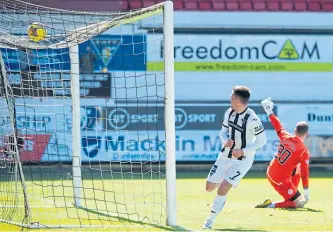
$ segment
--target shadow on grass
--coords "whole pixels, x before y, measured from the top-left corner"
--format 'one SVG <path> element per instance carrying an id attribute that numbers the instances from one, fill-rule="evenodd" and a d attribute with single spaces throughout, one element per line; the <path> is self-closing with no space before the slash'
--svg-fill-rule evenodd
<path id="1" fill-rule="evenodd" d="M 269 232 L 266 230 L 254 230 L 243 228 L 233 228 L 235 229 L 228 228 L 224 228 L 226 229 L 215 229 L 213 230 L 220 231 L 241 231 L 256 232 Z"/>
<path id="2" fill-rule="evenodd" d="M 285 209 L 281 208 L 277 209 L 280 210 L 292 211 L 303 212 L 323 212 L 323 211 L 310 208 L 287 208 Z"/>
<path id="3" fill-rule="evenodd" d="M 126 223 L 131 223 L 142 226 L 152 227 L 168 231 L 189 231 L 188 229 L 178 226 L 164 226 L 152 223 L 145 222 L 137 220 L 130 219 L 125 217 L 115 216 L 113 216 L 109 214 L 94 210 L 95 209 L 83 208 L 79 208 L 89 213 L 95 214 L 101 216 L 118 219 L 120 223 L 121 222 Z"/>

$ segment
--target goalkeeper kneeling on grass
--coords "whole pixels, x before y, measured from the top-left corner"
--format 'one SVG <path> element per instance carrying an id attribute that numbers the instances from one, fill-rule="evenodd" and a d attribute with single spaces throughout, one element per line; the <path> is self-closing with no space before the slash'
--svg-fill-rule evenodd
<path id="1" fill-rule="evenodd" d="M 265 200 L 262 204 L 257 205 L 256 208 L 302 208 L 309 201 L 309 189 L 308 191 L 309 183 L 309 163 L 310 155 L 304 143 L 305 138 L 308 134 L 309 125 L 305 122 L 297 122 L 293 135 L 285 130 L 277 117 L 273 114 L 273 103 L 270 98 L 269 98 L 262 101 L 261 103 L 269 118 L 280 140 L 280 144 L 276 153 L 267 170 L 267 177 L 270 183 L 274 188 L 285 200 L 281 202 L 272 203 L 270 199 Z M 301 177 L 304 191 L 304 197 L 297 189 Z"/>

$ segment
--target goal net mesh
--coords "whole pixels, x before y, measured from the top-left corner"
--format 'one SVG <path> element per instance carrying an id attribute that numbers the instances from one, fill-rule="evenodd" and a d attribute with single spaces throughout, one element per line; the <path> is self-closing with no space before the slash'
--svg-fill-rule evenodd
<path id="1" fill-rule="evenodd" d="M 163 45 L 163 4 L 123 13 L 84 13 L 47 8 L 15 0 L 5 0 L 0 2 L 0 46 L 1 50 L 0 95 L 0 219 L 4 222 L 21 224 L 27 226 L 128 226 L 150 224 L 164 224 L 166 219 L 165 210 L 166 193 L 165 172 L 161 164 L 165 159 L 164 96 Z M 74 204 L 75 177 L 73 173 L 73 150 L 78 149 L 72 145 L 74 137 L 72 130 L 73 123 L 72 112 L 75 107 L 80 107 L 81 147 L 79 154 L 82 184 L 79 206 Z M 80 86 L 71 86 L 71 80 L 76 55 L 79 67 Z M 72 105 L 72 88 L 80 88 L 80 106 Z M 35 42 L 27 35 L 30 26 L 35 26 L 32 36 L 40 36 L 40 41 Z M 70 48 L 78 46 L 78 54 L 74 54 Z M 158 62 L 150 62 L 153 56 Z"/>

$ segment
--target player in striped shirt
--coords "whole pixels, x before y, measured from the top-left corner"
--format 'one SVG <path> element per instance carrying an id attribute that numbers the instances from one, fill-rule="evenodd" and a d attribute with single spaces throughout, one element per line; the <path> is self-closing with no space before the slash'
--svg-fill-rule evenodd
<path id="1" fill-rule="evenodd" d="M 231 106 L 225 113 L 221 131 L 220 134 L 220 138 L 223 145 L 218 158 L 210 171 L 206 180 L 206 191 L 211 192 L 218 188 L 216 197 L 211 208 L 211 212 L 202 228 L 205 229 L 211 229 L 216 217 L 223 208 L 226 201 L 227 195 L 231 187 L 235 187 L 251 168 L 254 160 L 254 156 L 256 151 L 265 145 L 267 140 L 263 126 L 259 118 L 253 110 L 248 107 L 248 103 L 250 96 L 250 89 L 244 86 L 237 86 L 233 88 L 231 99 Z"/>

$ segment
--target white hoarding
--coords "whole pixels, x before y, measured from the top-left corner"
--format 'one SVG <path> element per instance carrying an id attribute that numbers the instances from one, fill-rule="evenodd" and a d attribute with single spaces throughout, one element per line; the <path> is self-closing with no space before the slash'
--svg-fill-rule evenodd
<path id="1" fill-rule="evenodd" d="M 333 49 L 331 36 L 291 35 L 247 35 L 175 34 L 174 50 L 175 54 L 175 75 L 176 99 L 192 101 L 207 100 L 229 100 L 232 87 L 236 85 L 245 85 L 250 87 L 252 91 L 251 100 L 261 100 L 269 96 L 276 100 L 291 101 L 304 101 L 323 100 L 327 101 L 333 99 L 333 93 L 328 86 L 333 86 L 332 69 L 332 53 Z M 160 34 L 147 34 L 147 70 L 155 74 L 163 71 L 164 49 Z"/>
<path id="2" fill-rule="evenodd" d="M 298 121 L 307 121 L 309 124 L 309 131 L 310 135 L 322 135 L 320 136 L 329 135 L 333 135 L 333 104 L 278 104 L 278 112 L 279 118 L 284 122 L 284 126 L 292 132 L 295 126 Z"/>

